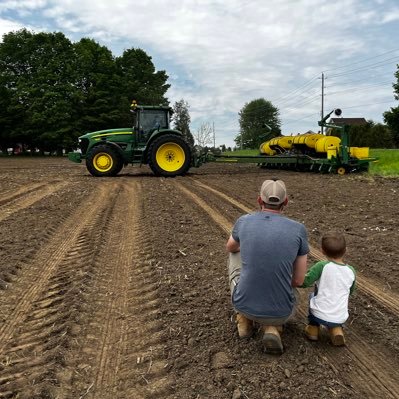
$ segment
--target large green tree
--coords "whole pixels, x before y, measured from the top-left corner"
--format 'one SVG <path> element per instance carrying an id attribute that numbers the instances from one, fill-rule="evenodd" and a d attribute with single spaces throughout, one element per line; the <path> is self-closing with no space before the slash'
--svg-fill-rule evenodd
<path id="1" fill-rule="evenodd" d="M 174 103 L 173 110 L 173 114 L 172 119 L 174 123 L 174 128 L 182 133 L 187 141 L 192 145 L 194 145 L 194 138 L 190 130 L 190 126 L 191 118 L 189 112 L 189 106 L 187 102 L 183 99 Z"/>
<path id="2" fill-rule="evenodd" d="M 396 147 L 399 147 L 399 106 L 393 107 L 388 111 L 383 114 L 384 120 L 388 126 L 391 130 Z M 394 94 L 395 99 L 399 101 L 399 65 L 397 65 L 398 70 L 395 73 L 396 83 L 393 84 Z"/>
<path id="3" fill-rule="evenodd" d="M 75 44 L 76 58 L 76 67 L 77 79 L 76 84 L 79 91 L 79 100 L 76 105 L 79 114 L 76 125 L 78 132 L 84 132 L 125 126 L 129 121 L 128 117 L 129 101 L 120 88 L 122 83 L 122 79 L 118 71 L 114 58 L 110 50 L 91 39 L 85 37 Z"/>
<path id="4" fill-rule="evenodd" d="M 261 143 L 281 134 L 281 123 L 278 109 L 269 101 L 263 98 L 259 98 L 246 103 L 239 113 L 239 118 L 240 132 L 234 140 L 239 148 L 258 148 Z"/>
<path id="5" fill-rule="evenodd" d="M 11 128 L 13 120 L 12 115 L 8 111 L 9 106 L 11 99 L 11 91 L 7 89 L 6 85 L 0 84 L 0 152 L 6 153 L 8 148 L 14 146 L 14 142 L 11 136 Z M 1 81 L 1 74 L 0 79 Z"/>
<path id="6" fill-rule="evenodd" d="M 75 85 L 75 77 L 74 50 L 71 42 L 61 33 L 42 33 L 34 34 L 24 29 L 4 35 L 0 48 L 0 83 L 2 88 L 9 100 L 7 110 L 9 125 L 6 134 L 11 140 L 10 144 L 20 142 L 25 146 L 39 148 L 43 150 L 56 150 L 60 152 L 65 145 L 70 142 L 70 138 L 73 134 L 73 125 L 76 115 L 73 105 L 77 94 L 77 89 Z"/>
<path id="7" fill-rule="evenodd" d="M 123 52 L 122 56 L 117 58 L 116 61 L 121 79 L 121 85 L 120 90 L 124 97 L 130 102 L 135 99 L 138 104 L 152 105 L 169 104 L 165 94 L 170 86 L 167 82 L 168 76 L 164 70 L 156 71 L 155 67 L 150 56 L 142 49 L 136 49 L 132 48 Z"/>

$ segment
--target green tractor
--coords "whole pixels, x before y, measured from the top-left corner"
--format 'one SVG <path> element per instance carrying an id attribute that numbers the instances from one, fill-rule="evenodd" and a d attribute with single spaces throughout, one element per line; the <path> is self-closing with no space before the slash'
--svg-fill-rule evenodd
<path id="1" fill-rule="evenodd" d="M 170 117 L 173 110 L 168 106 L 140 106 L 133 100 L 131 107 L 133 115 L 133 127 L 127 128 L 111 129 L 87 133 L 79 137 L 80 152 L 72 152 L 67 155 L 71 161 L 79 163 L 85 158 L 88 171 L 94 176 L 116 176 L 127 164 L 148 164 L 154 173 L 159 176 L 172 177 L 185 174 L 192 165 L 193 160 L 192 151 L 181 132 L 170 129 Z"/>

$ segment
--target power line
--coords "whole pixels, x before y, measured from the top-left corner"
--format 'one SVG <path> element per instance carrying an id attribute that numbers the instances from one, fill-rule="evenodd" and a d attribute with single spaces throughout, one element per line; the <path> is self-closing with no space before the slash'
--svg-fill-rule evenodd
<path id="1" fill-rule="evenodd" d="M 281 100 L 282 100 L 288 96 L 289 96 L 301 89 L 307 86 L 318 78 L 319 75 L 317 75 L 315 76 L 306 82 L 302 85 L 288 93 L 278 98 L 273 100 L 273 102 L 277 102 Z"/>
<path id="2" fill-rule="evenodd" d="M 399 62 L 399 57 L 395 57 L 381 61 L 380 62 L 368 65 L 358 68 L 344 72 L 336 74 L 329 75 L 330 78 L 336 77 L 343 76 L 357 72 L 369 69 L 386 65 L 391 64 L 391 62 L 385 62 L 388 61 L 398 60 Z"/>
<path id="3" fill-rule="evenodd" d="M 295 100 L 299 97 L 301 97 L 301 100 L 309 98 L 319 93 L 320 88 L 318 87 L 313 87 L 308 90 L 297 94 L 297 95 L 277 103 L 278 108 L 279 107 L 283 107 L 281 106 L 286 105 L 293 101 L 297 101 Z"/>
<path id="4" fill-rule="evenodd" d="M 298 104 L 298 106 L 294 107 L 283 108 L 286 110 L 295 110 L 300 108 L 304 106 L 305 105 L 315 102 L 315 101 L 320 99 L 320 95 L 318 95 L 307 99 L 307 100 L 303 102 Z"/>
<path id="5" fill-rule="evenodd" d="M 391 50 L 380 54 L 372 57 L 369 57 L 365 59 L 349 64 L 342 66 L 331 68 L 323 71 L 326 72 L 334 70 L 341 69 L 349 67 L 353 65 L 359 64 L 368 60 L 377 58 L 390 53 L 397 51 L 399 51 L 399 48 L 396 48 Z"/>
<path id="6" fill-rule="evenodd" d="M 393 102 L 395 100 L 388 100 L 390 101 L 377 102 L 375 103 L 363 104 L 355 106 L 347 107 L 342 107 L 344 111 L 345 110 L 348 109 L 357 108 L 365 106 L 369 106 L 382 104 L 389 103 Z"/>
<path id="7" fill-rule="evenodd" d="M 318 78 L 318 75 L 317 75 L 306 82 L 302 85 L 295 89 L 282 96 L 278 97 L 277 99 L 271 100 L 269 101 L 272 103 L 278 103 L 279 101 L 283 101 L 287 97 L 291 95 L 296 92 L 300 91 L 301 89 L 306 87 L 309 85 Z M 265 104 L 246 112 L 246 115 L 255 113 L 262 109 L 264 109 L 268 107 L 269 106 Z M 292 98 L 289 98 L 288 101 L 292 101 Z M 300 92 L 296 94 L 299 96 Z"/>
<path id="8" fill-rule="evenodd" d="M 330 96 L 334 94 L 349 92 L 353 92 L 369 90 L 376 87 L 380 87 L 385 86 L 390 83 L 392 82 L 388 81 L 382 83 L 369 85 L 361 87 L 353 87 L 342 90 L 337 91 L 333 92 L 328 92 L 329 97 Z"/>
<path id="9" fill-rule="evenodd" d="M 342 82 L 339 81 L 335 83 L 336 84 L 341 86 L 350 84 L 354 84 L 359 83 L 368 82 L 372 79 L 376 77 L 380 78 L 385 76 L 386 75 L 392 76 L 392 73 L 390 72 L 388 73 L 383 73 L 376 75 L 372 75 L 368 77 L 365 77 L 361 79 L 355 80 L 346 81 Z M 333 83 L 334 85 L 334 80 L 333 78 L 328 80 L 330 80 L 330 83 Z M 326 86 L 328 88 L 332 86 Z"/>
<path id="10" fill-rule="evenodd" d="M 274 103 L 280 108 L 286 105 L 307 93 L 308 93 L 306 98 L 294 108 L 287 108 L 290 109 L 297 109 L 298 107 L 306 105 L 315 101 L 314 96 L 313 96 L 316 92 L 317 88 L 310 88 L 309 86 L 319 78 L 319 75 L 316 75 L 298 87 L 285 94 L 270 101 L 272 104 Z M 387 58 L 378 62 L 362 66 L 346 71 L 344 71 L 328 76 L 329 79 L 349 75 L 361 71 L 365 71 L 372 68 L 375 68 L 390 64 L 394 60 L 399 60 L 398 56 Z M 349 64 L 324 70 L 324 72 L 343 69 L 366 62 L 367 61 L 381 57 L 399 50 L 399 47 L 386 52 Z M 265 104 L 246 112 L 247 115 L 253 114 L 269 106 Z M 357 91 L 366 90 L 365 88 L 355 88 L 351 91 Z M 327 95 L 337 94 L 340 92 L 350 91 L 348 90 L 330 93 Z M 322 92 L 322 102 L 323 102 L 325 94 Z M 361 79 L 352 83 L 363 81 Z M 342 85 L 350 83 L 342 83 Z M 373 87 L 379 86 L 377 85 Z"/>
<path id="11" fill-rule="evenodd" d="M 317 116 L 320 114 L 318 113 L 313 113 L 311 114 L 310 114 L 298 119 L 290 121 L 291 122 L 284 123 L 284 125 L 295 123 L 299 121 L 304 120 L 311 117 L 312 116 Z"/>

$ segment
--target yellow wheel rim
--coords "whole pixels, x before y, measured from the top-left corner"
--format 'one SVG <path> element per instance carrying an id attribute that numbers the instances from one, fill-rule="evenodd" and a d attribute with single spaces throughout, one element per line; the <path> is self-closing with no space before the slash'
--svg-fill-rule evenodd
<path id="1" fill-rule="evenodd" d="M 113 166 L 113 160 L 112 158 L 109 154 L 102 152 L 95 155 L 93 161 L 93 165 L 96 170 L 100 172 L 104 173 L 110 170 Z"/>
<path id="2" fill-rule="evenodd" d="M 185 160 L 185 153 L 182 147 L 175 143 L 165 143 L 159 147 L 156 153 L 156 160 L 159 167 L 165 171 L 170 172 L 175 172 L 179 170 L 184 164 Z"/>
<path id="3" fill-rule="evenodd" d="M 337 169 L 337 173 L 340 175 L 344 175 L 346 172 L 346 171 L 344 167 L 340 167 Z"/>

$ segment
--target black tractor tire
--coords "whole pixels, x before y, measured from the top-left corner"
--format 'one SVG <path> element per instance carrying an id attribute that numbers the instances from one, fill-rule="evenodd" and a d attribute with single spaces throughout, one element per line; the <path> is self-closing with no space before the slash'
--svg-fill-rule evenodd
<path id="1" fill-rule="evenodd" d="M 151 144 L 148 153 L 148 164 L 156 176 L 173 177 L 183 175 L 187 172 L 190 167 L 191 161 L 191 151 L 189 146 L 183 138 L 177 135 L 171 134 L 167 134 L 154 140 Z"/>
<path id="2" fill-rule="evenodd" d="M 89 153 L 86 159 L 86 166 L 88 170 L 93 176 L 97 177 L 116 176 L 121 170 L 123 166 L 123 161 L 122 157 L 117 148 L 104 144 L 106 145 L 99 145 L 93 148 Z"/>

